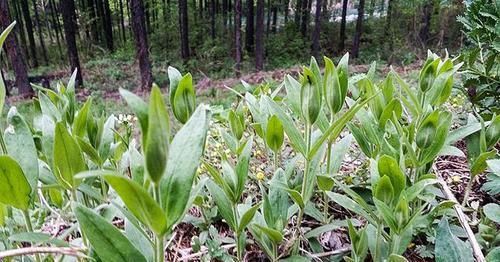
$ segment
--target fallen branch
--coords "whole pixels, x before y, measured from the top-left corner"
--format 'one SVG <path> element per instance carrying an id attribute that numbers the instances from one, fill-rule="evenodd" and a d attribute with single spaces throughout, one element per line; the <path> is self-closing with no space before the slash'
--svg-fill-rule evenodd
<path id="1" fill-rule="evenodd" d="M 77 257 L 86 257 L 86 255 L 82 253 L 85 250 L 80 248 L 60 247 L 28 247 L 24 248 L 21 248 L 3 251 L 0 251 L 0 259 L 8 257 L 31 255 L 45 253 L 52 253 Z"/>
<path id="2" fill-rule="evenodd" d="M 196 253 L 190 254 L 186 256 L 183 256 L 178 260 L 183 261 L 190 261 L 191 259 L 199 257 L 203 255 L 208 252 L 208 248 L 207 248 L 203 246 L 202 249 L 202 251 Z M 236 246 L 236 244 L 227 244 L 229 245 L 224 245 L 220 247 L 223 249 L 230 249 Z M 189 249 L 182 250 L 181 249 L 179 253 L 183 254 L 183 251 L 192 251 L 192 248 L 187 248 Z"/>
<path id="3" fill-rule="evenodd" d="M 468 223 L 468 218 L 467 218 L 457 200 L 451 191 L 446 183 L 441 177 L 438 172 L 436 172 L 440 184 L 442 188 L 442 191 L 447 199 L 456 203 L 453 207 L 458 217 L 458 219 L 461 225 L 465 230 L 473 250 L 473 252 L 477 262 L 486 262 L 485 258 L 481 250 L 481 248 L 475 237 L 473 232 Z"/>

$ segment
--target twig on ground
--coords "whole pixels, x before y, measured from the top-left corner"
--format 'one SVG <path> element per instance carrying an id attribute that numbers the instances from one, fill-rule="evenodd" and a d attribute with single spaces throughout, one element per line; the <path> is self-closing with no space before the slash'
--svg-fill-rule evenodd
<path id="1" fill-rule="evenodd" d="M 190 261 L 190 259 L 196 258 L 201 256 L 208 252 L 208 248 L 204 247 L 202 247 L 202 251 L 188 255 L 184 256 L 180 258 L 180 261 Z M 230 249 L 236 246 L 236 244 L 227 244 L 229 245 L 224 245 L 220 247 L 223 249 Z M 179 253 L 187 253 L 193 250 L 191 249 L 193 248 L 189 248 L 181 250 L 180 251 Z"/>
<path id="2" fill-rule="evenodd" d="M 469 220 L 463 211 L 457 200 L 446 183 L 440 175 L 438 171 L 434 165 L 435 172 L 437 175 L 439 183 L 446 198 L 456 203 L 453 207 L 456 213 L 460 223 L 466 232 L 470 243 L 472 247 L 473 251 L 475 257 L 478 262 L 486 262 L 485 258 L 481 250 L 481 248 L 475 237 L 473 232 L 468 223 L 468 219 Z"/>

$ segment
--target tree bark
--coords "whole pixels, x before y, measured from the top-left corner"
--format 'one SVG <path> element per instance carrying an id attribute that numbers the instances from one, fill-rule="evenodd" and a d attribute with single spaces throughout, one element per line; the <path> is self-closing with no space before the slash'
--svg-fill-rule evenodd
<path id="1" fill-rule="evenodd" d="M 359 50 L 361 35 L 362 35 L 364 15 L 364 10 L 365 0 L 360 0 L 359 2 L 358 11 L 358 15 L 356 25 L 356 29 L 354 38 L 353 43 L 352 54 L 354 58 L 357 58 L 359 54 Z"/>
<path id="2" fill-rule="evenodd" d="M 57 10 L 53 0 L 49 0 L 49 3 L 51 11 L 51 18 L 55 31 L 56 39 L 58 47 L 59 53 L 59 54 L 63 54 L 61 42 L 62 37 L 63 39 L 63 34 L 62 34 L 59 22 L 59 19 L 57 14 Z M 64 55 L 61 55 L 61 59 L 63 62 L 64 64 L 65 60 Z"/>
<path id="3" fill-rule="evenodd" d="M 393 8 L 393 4 L 394 6 L 393 0 L 388 0 L 387 15 L 386 19 L 386 23 L 384 31 L 384 36 L 385 40 L 389 45 L 389 52 L 392 52 L 393 48 L 392 31 L 392 24 Z"/>
<path id="4" fill-rule="evenodd" d="M 228 9 L 228 0 L 222 0 L 222 9 L 223 25 L 224 29 L 226 29 L 227 25 Z"/>
<path id="5" fill-rule="evenodd" d="M 303 37 L 305 38 L 307 35 L 307 29 L 309 21 L 310 11 L 309 7 L 308 9 L 309 3 L 309 1 L 313 1 L 311 0 L 302 0 L 302 4 L 301 11 L 302 11 L 301 18 L 301 24 L 300 31 Z"/>
<path id="6" fill-rule="evenodd" d="M 278 8 L 276 4 L 274 2 L 271 9 L 272 15 L 272 22 L 271 29 L 272 33 L 276 33 L 277 31 L 277 16 Z"/>
<path id="7" fill-rule="evenodd" d="M 235 59 L 236 65 L 235 63 L 236 76 L 240 76 L 241 62 L 242 58 L 241 37 L 241 13 L 242 11 L 241 0 L 235 0 L 234 7 L 234 16 L 235 38 Z"/>
<path id="8" fill-rule="evenodd" d="M 4 44 L 6 52 L 12 66 L 16 79 L 16 85 L 19 91 L 19 93 L 25 96 L 30 96 L 34 93 L 29 83 L 27 69 L 23 54 L 17 43 L 15 35 L 16 29 L 14 29 L 7 38 Z M 8 0 L 0 0 L 0 26 L 4 28 L 8 27 L 12 21 L 9 15 L 9 11 Z"/>
<path id="9" fill-rule="evenodd" d="M 247 0 L 247 5 L 246 26 L 246 39 L 245 37 L 246 43 L 246 48 L 247 52 L 252 53 L 253 53 L 254 49 L 254 0 Z"/>
<path id="10" fill-rule="evenodd" d="M 215 20 L 215 15 L 216 9 L 215 4 L 215 0 L 210 0 L 210 13 L 211 31 L 211 36 L 212 40 L 215 40 L 216 35 Z"/>
<path id="11" fill-rule="evenodd" d="M 18 29 L 20 41 L 21 46 L 24 57 L 30 56 L 27 48 L 28 47 L 25 34 L 24 28 L 24 23 L 20 9 L 19 3 L 14 2 L 15 20 L 16 18 L 17 24 L 16 26 Z"/>
<path id="12" fill-rule="evenodd" d="M 301 15 L 302 11 L 301 12 L 302 5 L 302 1 L 307 1 L 305 0 L 296 0 L 295 11 L 294 21 L 297 29 L 300 28 Z"/>
<path id="13" fill-rule="evenodd" d="M 255 47 L 255 64 L 256 70 L 263 70 L 264 60 L 264 0 L 257 0 L 256 13 L 256 24 Z"/>
<path id="14" fill-rule="evenodd" d="M 185 60 L 189 59 L 190 54 L 189 46 L 188 19 L 187 0 L 179 0 L 179 19 L 181 47 L 181 57 Z"/>
<path id="15" fill-rule="evenodd" d="M 141 77 L 141 90 L 149 90 L 152 86 L 152 77 L 151 64 L 149 58 L 148 44 L 147 37 L 145 21 L 144 7 L 142 1 L 143 0 L 130 0 L 130 4 L 132 23 L 132 30 L 133 30 L 136 48 L 136 56 L 139 61 L 139 66 Z"/>
<path id="16" fill-rule="evenodd" d="M 43 58 L 44 60 L 44 64 L 47 65 L 49 63 L 43 35 L 40 19 L 37 6 L 37 2 L 36 0 L 32 0 L 33 5 L 34 9 L 35 19 L 37 32 L 39 37 L 39 40 Z"/>
<path id="17" fill-rule="evenodd" d="M 430 36 L 430 31 L 432 15 L 434 7 L 434 0 L 426 0 L 423 6 L 422 23 L 421 21 L 422 26 L 419 33 L 419 36 L 423 46 L 425 47 L 429 44 L 428 43 Z"/>
<path id="18" fill-rule="evenodd" d="M 120 18 L 120 22 L 122 37 L 124 44 L 126 41 L 126 32 L 124 20 L 124 15 L 123 0 L 119 0 Z"/>
<path id="19" fill-rule="evenodd" d="M 339 48 L 339 52 L 343 52 L 345 48 L 346 30 L 346 20 L 348 1 L 350 0 L 343 0 L 342 9 L 342 13 L 340 29 L 340 35 Z"/>
<path id="20" fill-rule="evenodd" d="M 34 67 L 38 67 L 39 63 L 37 57 L 36 46 L 34 37 L 33 26 L 27 0 L 21 0 L 21 7 L 25 23 L 26 30 L 28 35 L 29 47 L 30 50 L 32 63 Z"/>
<path id="21" fill-rule="evenodd" d="M 77 69 L 76 86 L 83 86 L 82 70 L 81 69 L 79 57 L 77 48 L 76 39 L 77 28 L 76 23 L 75 5 L 74 0 L 65 0 L 61 2 L 61 10 L 63 18 L 63 24 L 65 35 L 67 50 L 71 68 L 71 71 Z"/>
<path id="22" fill-rule="evenodd" d="M 321 28 L 322 0 L 318 0 L 316 1 L 315 20 L 315 25 L 312 37 L 313 42 L 312 45 L 312 53 L 314 57 L 318 60 L 320 59 L 320 34 Z"/>
<path id="23" fill-rule="evenodd" d="M 104 22 L 103 26 L 105 35 L 106 45 L 108 50 L 113 51 L 114 49 L 113 36 L 112 19 L 111 8 L 110 10 L 109 0 L 104 0 L 103 3 L 104 18 L 103 21 Z"/>

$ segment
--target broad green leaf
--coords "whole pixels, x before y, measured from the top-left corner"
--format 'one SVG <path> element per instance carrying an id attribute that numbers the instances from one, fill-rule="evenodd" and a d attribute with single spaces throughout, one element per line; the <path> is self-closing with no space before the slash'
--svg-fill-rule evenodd
<path id="1" fill-rule="evenodd" d="M 135 182 L 123 176 L 112 175 L 104 175 L 104 178 L 109 185 L 115 190 L 129 210 L 133 213 L 136 218 L 151 229 L 157 236 L 163 236 L 167 231 L 167 220 L 165 214 L 161 208 L 148 193 L 145 189 Z"/>
<path id="2" fill-rule="evenodd" d="M 169 87 L 169 96 L 170 104 L 171 106 L 174 102 L 175 94 L 180 81 L 182 77 L 181 73 L 175 68 L 171 66 L 168 67 Z"/>
<path id="3" fill-rule="evenodd" d="M 282 242 L 283 240 L 283 234 L 280 232 L 274 229 L 256 224 L 253 225 L 256 227 L 264 233 L 270 240 L 276 244 L 278 244 Z"/>
<path id="4" fill-rule="evenodd" d="M 231 200 L 225 195 L 223 190 L 216 184 L 210 180 L 209 180 L 206 186 L 211 194 L 220 214 L 226 221 L 232 230 L 236 230 L 236 221 L 234 220 L 235 216 L 233 208 L 231 206 Z"/>
<path id="5" fill-rule="evenodd" d="M 384 129 L 386 124 L 388 120 L 392 120 L 392 117 L 395 116 L 397 120 L 401 117 L 403 109 L 401 103 L 398 99 L 394 98 L 387 104 L 387 105 L 383 110 L 381 115 L 379 119 L 379 128 Z"/>
<path id="6" fill-rule="evenodd" d="M 344 195 L 332 192 L 326 192 L 330 199 L 346 209 L 358 214 L 370 221 L 373 221 L 371 215 L 359 204 L 355 201 Z"/>
<path id="7" fill-rule="evenodd" d="M 435 184 L 438 182 L 436 179 L 430 178 L 428 179 L 424 179 L 417 182 L 412 185 L 405 190 L 405 195 L 408 202 L 410 202 L 416 198 L 427 186 Z"/>
<path id="8" fill-rule="evenodd" d="M 495 174 L 489 174 L 488 177 L 488 181 L 482 185 L 481 190 L 488 192 L 491 196 L 495 196 L 499 194 L 500 194 L 500 176 Z"/>
<path id="9" fill-rule="evenodd" d="M 140 124 L 141 129 L 142 133 L 142 143 L 146 143 L 146 137 L 148 130 L 148 106 L 140 97 L 129 91 L 121 88 L 119 90 L 120 94 L 125 100 L 129 106 L 130 107 L 131 107 L 137 117 Z"/>
<path id="10" fill-rule="evenodd" d="M 492 248 L 494 249 L 490 251 L 485 258 L 487 262 L 495 262 L 500 260 L 500 247 L 496 246 L 498 247 Z"/>
<path id="11" fill-rule="evenodd" d="M 284 139 L 284 132 L 282 123 L 276 115 L 274 115 L 269 118 L 267 125 L 266 136 L 266 142 L 270 149 L 274 151 L 276 153 L 278 153 L 283 143 Z"/>
<path id="12" fill-rule="evenodd" d="M 3 107 L 5 102 L 6 93 L 6 89 L 4 80 L 2 74 L 0 74 L 0 118 L 3 111 Z M 14 20 L 0 35 L 0 56 L 3 49 L 3 45 L 5 40 L 16 24 Z"/>
<path id="13" fill-rule="evenodd" d="M 63 122 L 56 123 L 55 131 L 53 159 L 53 170 L 54 174 L 61 186 L 67 189 L 75 189 L 79 182 L 74 179 L 74 175 L 86 169 L 86 167 L 81 150 L 74 138 L 70 135 Z"/>
<path id="14" fill-rule="evenodd" d="M 245 127 L 244 126 L 244 118 L 237 114 L 234 110 L 230 110 L 228 114 L 228 120 L 231 132 L 238 141 L 242 138 Z"/>
<path id="15" fill-rule="evenodd" d="M 145 144 L 145 155 L 146 169 L 151 179 L 154 183 L 159 183 L 159 182 L 165 171 L 169 147 L 170 131 L 168 113 L 160 89 L 156 86 L 154 86 L 151 92 L 148 114 L 148 121 L 147 138 Z"/>
<path id="16" fill-rule="evenodd" d="M 495 174 L 500 175 L 500 159 L 495 159 L 493 160 L 487 160 L 486 162 L 490 170 Z"/>
<path id="17" fill-rule="evenodd" d="M 291 189 L 287 188 L 284 188 L 292 199 L 299 207 L 300 209 L 304 209 L 305 208 L 305 204 L 301 194 L 296 190 Z"/>
<path id="18" fill-rule="evenodd" d="M 40 105 L 41 110 L 43 114 L 48 116 L 51 117 L 54 122 L 58 122 L 62 120 L 62 118 L 61 113 L 47 95 L 46 95 L 42 92 L 38 92 L 38 97 Z"/>
<path id="19" fill-rule="evenodd" d="M 0 226 L 5 226 L 5 223 L 8 216 L 8 210 L 7 206 L 0 202 Z"/>
<path id="20" fill-rule="evenodd" d="M 483 207 L 483 211 L 487 218 L 493 221 L 498 224 L 500 224 L 500 205 L 493 203 L 489 203 Z"/>
<path id="21" fill-rule="evenodd" d="M 330 191 L 333 189 L 334 183 L 333 179 L 329 176 L 323 175 L 318 175 L 316 176 L 317 180 L 317 184 L 319 189 L 323 191 Z"/>
<path id="22" fill-rule="evenodd" d="M 16 161 L 7 155 L 2 155 L 4 156 L 0 156 L 0 201 L 4 204 L 9 205 L 14 207 L 25 211 L 28 210 L 30 199 L 30 194 L 32 190 L 24 174 L 22 169 Z"/>
<path id="23" fill-rule="evenodd" d="M 183 123 L 183 124 L 187 122 L 189 118 L 192 114 L 195 109 L 195 100 L 196 96 L 192 81 L 192 77 L 190 73 L 188 73 L 180 80 L 178 85 L 175 91 L 173 102 L 171 105 L 174 115 L 179 122 Z"/>
<path id="24" fill-rule="evenodd" d="M 175 136 L 170 146 L 165 175 L 160 182 L 160 189 L 162 208 L 167 214 L 167 226 L 170 228 L 179 221 L 187 206 L 197 168 L 204 151 L 205 142 L 210 120 L 210 113 L 207 105 L 201 104 L 196 110 L 188 121 L 179 131 Z"/>
<path id="25" fill-rule="evenodd" d="M 130 241 L 145 257 L 147 261 L 153 261 L 154 255 L 154 247 L 150 240 L 148 235 L 144 232 L 140 226 L 139 227 L 135 224 L 127 219 L 124 219 L 124 230 L 125 234 Z"/>
<path id="26" fill-rule="evenodd" d="M 333 145 L 331 155 L 330 166 L 330 170 L 331 174 L 338 173 L 342 165 L 342 163 L 345 158 L 345 157 L 349 150 L 352 140 L 353 136 L 349 134 L 344 137 L 339 141 Z"/>
<path id="27" fill-rule="evenodd" d="M 102 261 L 117 262 L 121 262 L 125 261 L 136 262 L 146 261 L 145 257 L 135 247 L 117 228 L 102 217 L 90 209 L 79 204 L 77 204 L 75 208 L 75 214 L 79 223 L 81 228 L 90 242 L 94 250 Z"/>
<path id="28" fill-rule="evenodd" d="M 374 197 L 386 203 L 390 203 L 393 201 L 394 197 L 394 187 L 393 187 L 390 179 L 389 176 L 385 175 L 378 180 L 376 185 L 375 185 L 373 193 Z"/>
<path id="29" fill-rule="evenodd" d="M 77 115 L 73 123 L 73 126 L 72 131 L 75 136 L 79 137 L 83 137 L 84 134 L 86 130 L 86 125 L 88 117 L 88 114 L 90 110 L 90 107 L 92 103 L 92 98 L 90 97 L 85 103 L 80 110 Z"/>
<path id="30" fill-rule="evenodd" d="M 490 151 L 482 153 L 475 159 L 474 159 L 471 168 L 470 166 L 470 170 L 472 177 L 473 177 L 481 173 L 487 168 L 487 164 L 486 161 L 497 156 L 497 151 L 494 149 Z"/>
<path id="31" fill-rule="evenodd" d="M 244 231 L 246 227 L 252 220 L 256 212 L 260 206 L 260 203 L 257 204 L 250 208 L 242 215 L 240 220 L 239 223 L 237 232 L 241 233 L 242 232 Z"/>
<path id="32" fill-rule="evenodd" d="M 391 254 L 389 257 L 389 262 L 407 262 L 408 260 L 404 257 L 400 255 L 395 254 Z"/>
<path id="33" fill-rule="evenodd" d="M 378 172 L 381 177 L 388 176 L 391 182 L 392 186 L 394 190 L 394 199 L 398 199 L 400 194 L 406 186 L 406 178 L 398 164 L 398 163 L 393 157 L 386 155 L 382 155 L 378 161 Z"/>
<path id="34" fill-rule="evenodd" d="M 10 126 L 5 132 L 4 138 L 8 153 L 20 165 L 27 180 L 32 188 L 37 188 L 38 184 L 39 169 L 38 164 L 38 156 L 37 151 L 31 130 L 24 118 L 18 113 L 15 107 L 13 107 L 9 110 L 8 117 L 8 123 Z"/>
<path id="35" fill-rule="evenodd" d="M 440 222 L 438 226 L 436 234 L 435 247 L 435 256 L 436 262 L 454 262 L 459 261 L 466 262 L 470 262 L 474 261 L 472 253 L 472 249 L 468 243 L 464 242 L 459 239 L 451 232 L 447 219 L 443 218 Z"/>
<path id="36" fill-rule="evenodd" d="M 240 198 L 245 188 L 245 184 L 247 180 L 248 176 L 249 164 L 250 158 L 252 153 L 253 137 L 250 137 L 246 142 L 242 151 L 238 158 L 238 162 L 235 168 L 236 178 L 235 203 Z"/>

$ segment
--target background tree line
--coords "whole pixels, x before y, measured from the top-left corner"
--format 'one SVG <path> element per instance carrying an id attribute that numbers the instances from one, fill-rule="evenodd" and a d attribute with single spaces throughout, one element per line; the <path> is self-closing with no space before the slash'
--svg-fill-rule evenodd
<path id="1" fill-rule="evenodd" d="M 361 62 L 375 59 L 395 63 L 408 63 L 424 55 L 427 48 L 438 49 L 444 46 L 451 49 L 460 48 L 462 35 L 455 17 L 464 9 L 462 1 L 415 0 L 411 1 L 395 0 L 164 0 L 0 0 L 0 25 L 3 30 L 13 21 L 17 21 L 17 27 L 6 43 L 1 66 L 5 72 L 13 70 L 19 92 L 28 95 L 32 93 L 27 72 L 42 66 L 79 69 L 77 80 L 80 85 L 84 85 L 82 62 L 91 58 L 122 52 L 137 60 L 141 76 L 141 89 L 149 88 L 153 80 L 152 62 L 160 61 L 208 72 L 229 71 L 237 75 L 244 71 L 269 69 L 297 64 L 312 55 L 318 58 L 322 55 L 336 56 L 348 51 Z"/>

